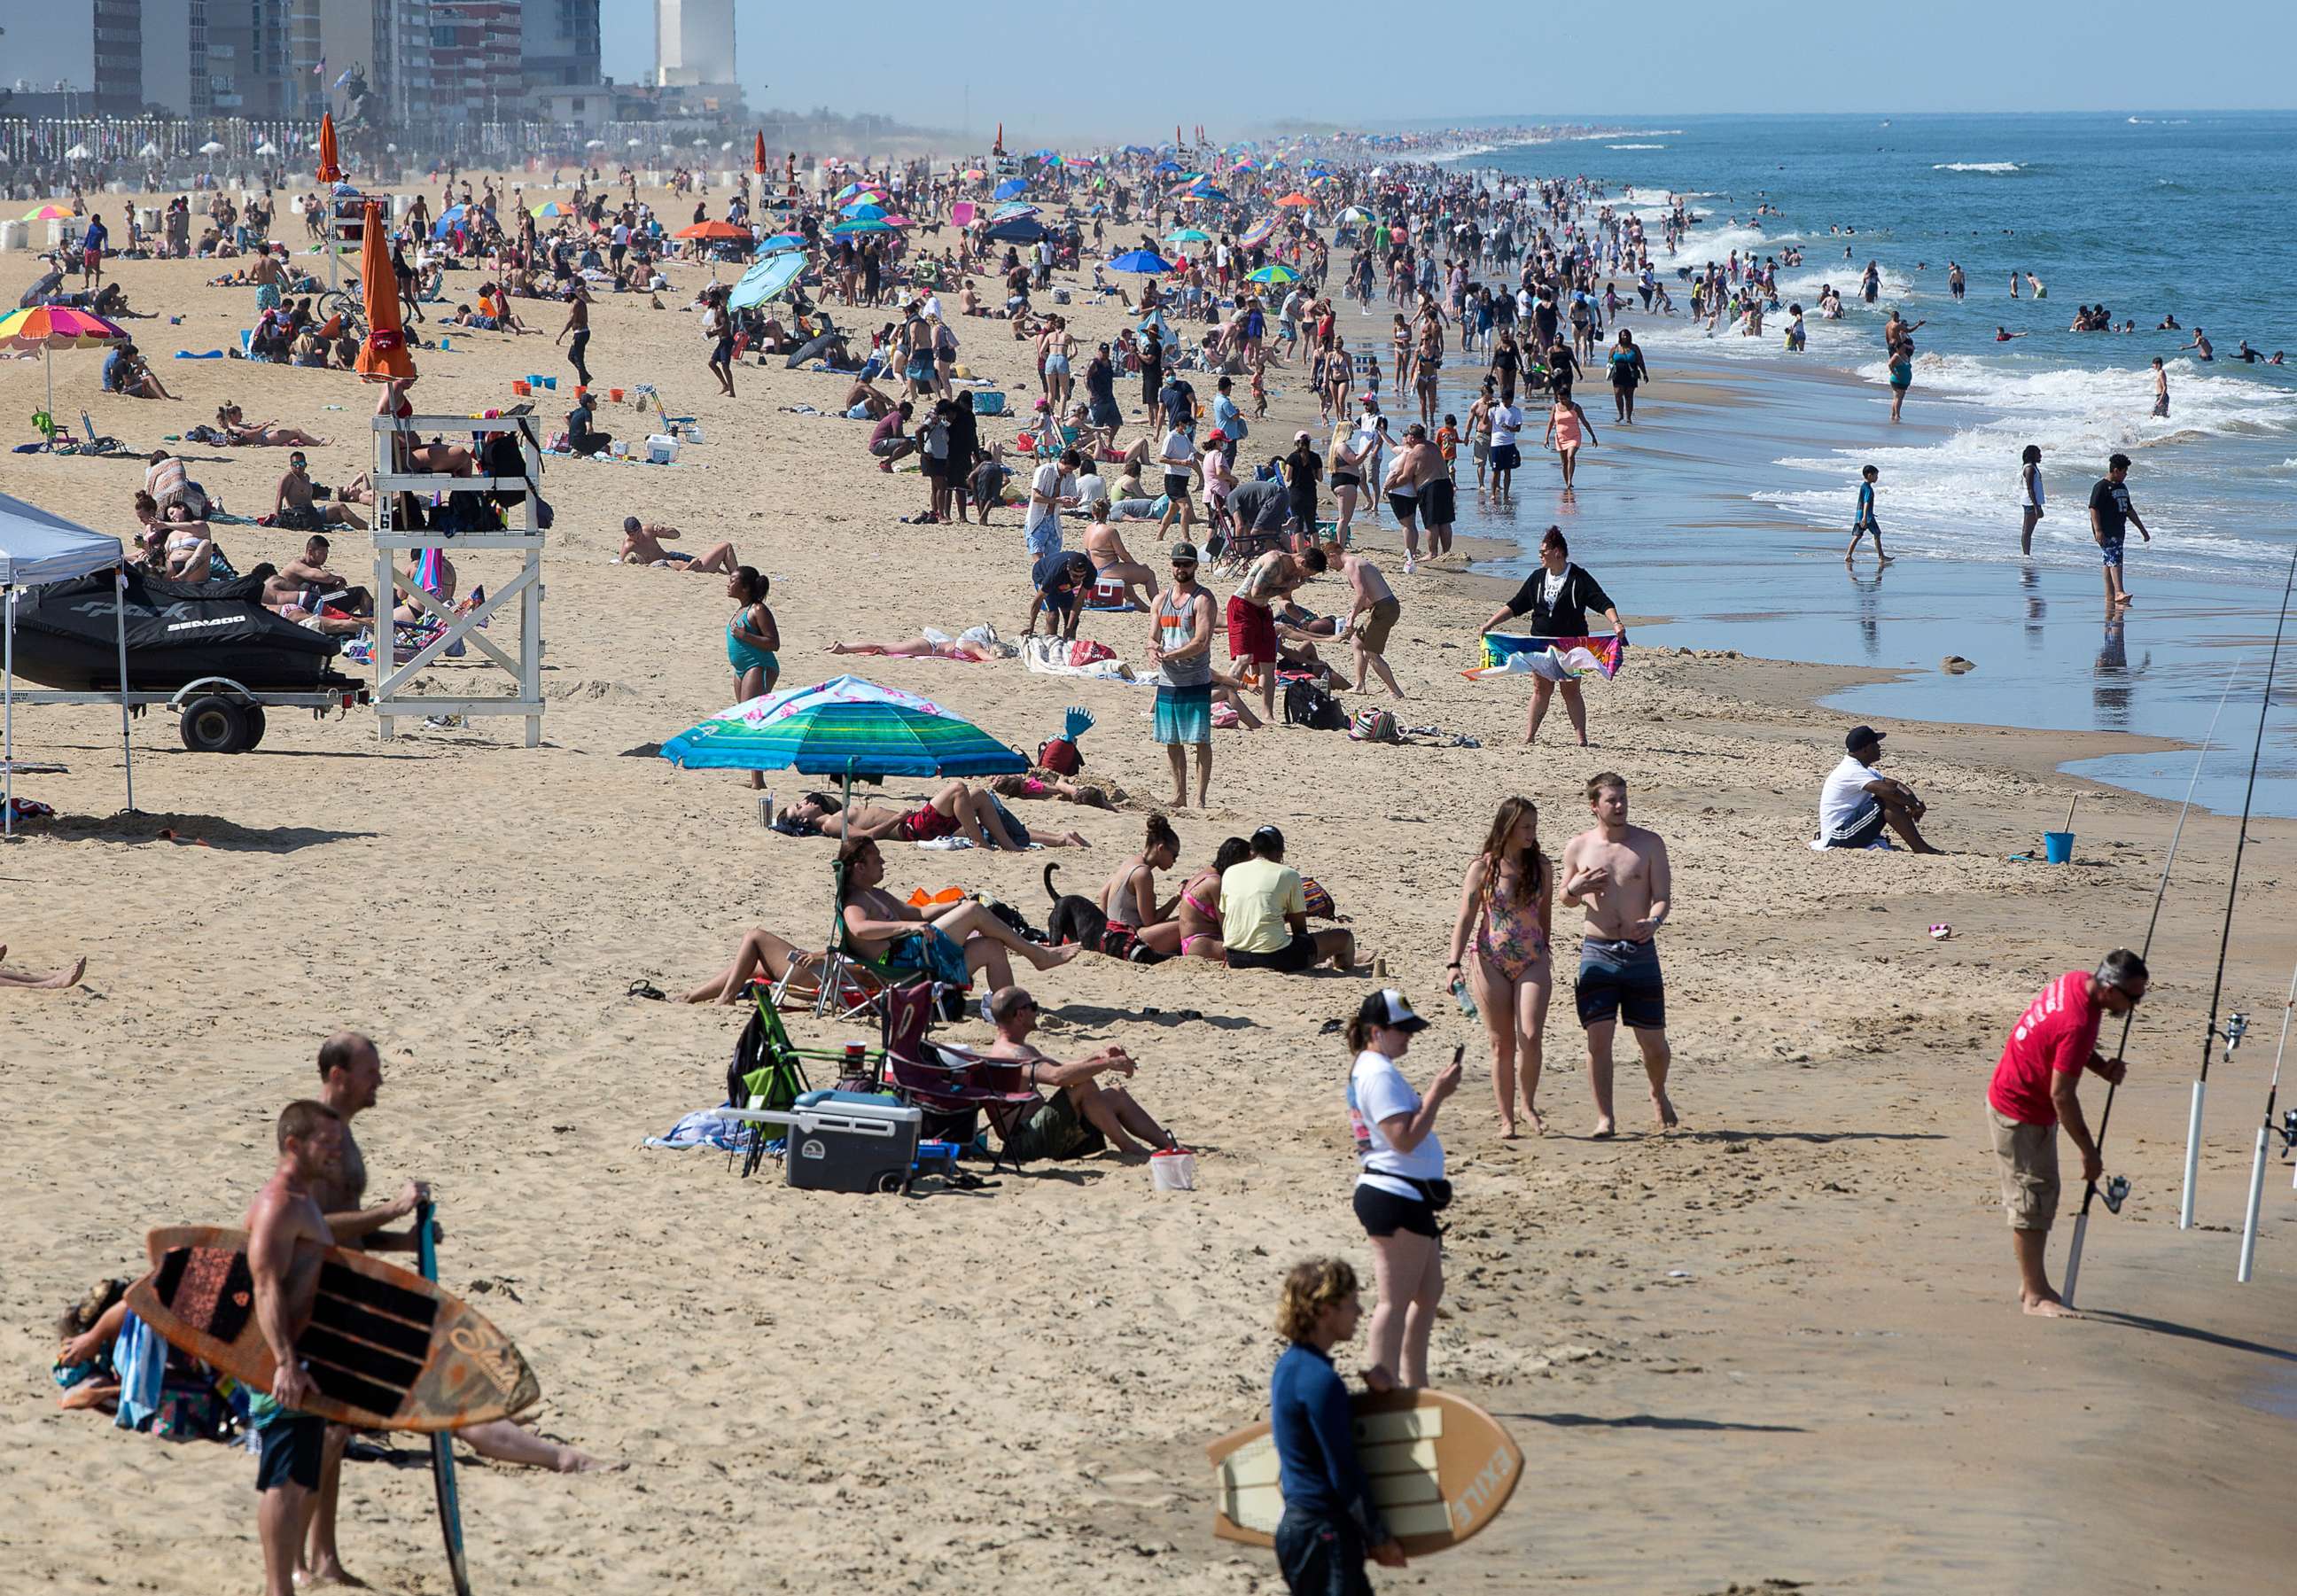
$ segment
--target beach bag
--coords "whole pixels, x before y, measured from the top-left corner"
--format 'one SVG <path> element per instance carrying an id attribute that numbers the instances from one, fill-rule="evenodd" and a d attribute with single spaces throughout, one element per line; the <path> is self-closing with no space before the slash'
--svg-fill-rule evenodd
<path id="1" fill-rule="evenodd" d="M 1066 737 L 1055 736 L 1041 743 L 1038 751 L 1036 764 L 1062 777 L 1076 775 L 1082 765 L 1081 755 L 1075 744 Z"/>
<path id="2" fill-rule="evenodd" d="M 1348 725 L 1347 716 L 1334 696 L 1317 682 L 1304 678 L 1291 680 L 1284 688 L 1283 714 L 1285 724 L 1304 726 L 1313 729 L 1344 730 Z"/>
<path id="3" fill-rule="evenodd" d="M 763 1017 L 753 1011 L 736 1046 L 727 1075 L 727 1102 L 736 1107 L 753 1107 L 775 1112 L 787 1112 L 809 1086 L 799 1062 L 794 1057 L 768 1057 Z"/>
<path id="4" fill-rule="evenodd" d="M 1384 709 L 1368 708 L 1357 712 L 1350 727 L 1349 735 L 1352 740 L 1387 744 L 1398 744 L 1402 741 L 1398 727 L 1393 713 Z"/>

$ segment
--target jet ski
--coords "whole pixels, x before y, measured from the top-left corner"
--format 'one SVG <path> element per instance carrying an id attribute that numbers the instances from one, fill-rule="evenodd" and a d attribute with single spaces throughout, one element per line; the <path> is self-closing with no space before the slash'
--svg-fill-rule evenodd
<path id="1" fill-rule="evenodd" d="M 333 670 L 341 642 L 287 621 L 261 605 L 262 587 L 276 568 L 265 564 L 242 578 L 224 582 L 185 583 L 130 571 L 125 593 L 124 622 L 129 691 L 170 693 L 202 677 L 227 677 L 254 693 L 312 693 L 354 687 L 358 684 Z M 14 637 L 14 673 L 21 680 L 66 691 L 115 692 L 120 689 L 113 577 L 108 572 L 29 589 L 19 598 Z"/>

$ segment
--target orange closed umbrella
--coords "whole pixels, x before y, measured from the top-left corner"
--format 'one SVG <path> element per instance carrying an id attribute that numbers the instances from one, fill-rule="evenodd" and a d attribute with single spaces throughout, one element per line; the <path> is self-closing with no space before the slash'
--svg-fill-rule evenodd
<path id="1" fill-rule="evenodd" d="M 369 331 L 356 361 L 356 368 L 366 380 L 412 382 L 418 374 L 406 344 L 396 284 L 387 243 L 381 201 L 370 198 L 364 206 L 361 280 L 363 297 Z"/>
<path id="2" fill-rule="evenodd" d="M 344 175 L 340 164 L 337 137 L 331 112 L 324 112 L 318 136 L 318 161 L 316 177 L 320 184 L 332 185 L 342 181 Z"/>
<path id="3" fill-rule="evenodd" d="M 767 157 L 762 130 L 756 132 L 753 154 L 753 173 L 763 177 L 768 171 Z"/>

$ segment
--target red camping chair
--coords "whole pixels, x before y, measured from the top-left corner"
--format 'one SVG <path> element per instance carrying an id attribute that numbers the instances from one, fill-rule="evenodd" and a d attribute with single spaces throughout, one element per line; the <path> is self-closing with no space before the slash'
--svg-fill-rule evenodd
<path id="1" fill-rule="evenodd" d="M 882 995 L 882 1083 L 926 1113 L 926 1135 L 934 1139 L 971 1143 L 977 1139 L 979 1119 L 985 1115 L 1001 1143 L 1007 1127 L 1039 1101 L 1039 1094 L 1027 1085 L 1023 1065 L 932 1041 L 927 1034 L 934 1012 L 933 983 L 922 980 L 886 990 Z M 1003 1153 L 992 1150 L 992 1170 L 1003 1167 Z"/>

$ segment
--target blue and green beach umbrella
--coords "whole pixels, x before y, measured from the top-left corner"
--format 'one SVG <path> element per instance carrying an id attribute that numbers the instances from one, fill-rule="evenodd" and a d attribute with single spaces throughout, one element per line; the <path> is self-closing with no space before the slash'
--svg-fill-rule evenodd
<path id="1" fill-rule="evenodd" d="M 782 690 L 733 706 L 667 741 L 661 755 L 683 769 L 720 769 L 760 771 L 786 769 L 803 774 L 863 778 L 891 777 L 971 777 L 1025 771 L 1028 760 L 969 721 L 926 699 L 847 674 L 817 685 Z"/>

